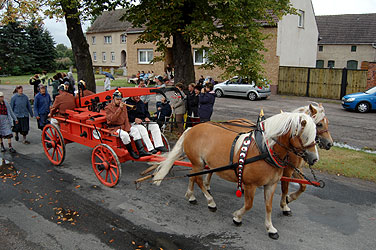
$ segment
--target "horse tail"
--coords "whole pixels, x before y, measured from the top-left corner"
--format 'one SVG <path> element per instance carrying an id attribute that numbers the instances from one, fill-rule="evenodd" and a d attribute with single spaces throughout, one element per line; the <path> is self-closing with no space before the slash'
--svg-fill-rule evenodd
<path id="1" fill-rule="evenodd" d="M 187 129 L 181 136 L 173 148 L 171 152 L 168 153 L 166 160 L 165 160 L 159 164 L 158 168 L 155 170 L 153 179 L 155 184 L 158 186 L 160 185 L 162 181 L 169 172 L 172 167 L 173 167 L 174 163 L 180 156 L 183 152 L 183 143 L 186 136 L 187 132 L 190 129 Z"/>

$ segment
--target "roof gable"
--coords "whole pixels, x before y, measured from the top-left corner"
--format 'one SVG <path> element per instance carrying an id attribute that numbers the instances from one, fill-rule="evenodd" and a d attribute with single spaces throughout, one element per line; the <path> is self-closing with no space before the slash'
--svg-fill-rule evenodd
<path id="1" fill-rule="evenodd" d="M 99 16 L 97 18 L 94 22 L 89 28 L 87 32 L 88 33 L 98 33 L 105 32 L 122 31 L 126 31 L 130 28 L 132 28 L 132 24 L 130 22 L 126 21 L 120 21 L 120 18 L 124 15 L 125 11 L 125 9 L 116 9 L 118 10 L 110 11 L 105 11 Z"/>
<path id="2" fill-rule="evenodd" d="M 357 14 L 335 15 L 316 16 L 316 20 L 319 31 L 319 35 L 320 39 L 318 43 L 321 45 L 328 44 L 369 44 L 376 43 L 376 12 L 371 14 Z"/>

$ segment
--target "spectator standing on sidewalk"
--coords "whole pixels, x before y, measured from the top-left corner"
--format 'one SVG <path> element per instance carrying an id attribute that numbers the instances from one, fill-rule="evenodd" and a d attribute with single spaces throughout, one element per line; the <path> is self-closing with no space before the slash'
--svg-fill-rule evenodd
<path id="1" fill-rule="evenodd" d="M 10 105 L 7 101 L 5 101 L 3 92 L 0 92 L 0 138 L 1 152 L 5 152 L 6 150 L 4 146 L 3 139 L 7 139 L 8 141 L 9 152 L 13 153 L 17 152 L 13 149 L 11 142 L 11 138 L 13 137 L 12 133 L 12 129 L 13 123 L 17 124 L 19 122 L 14 114 Z"/>
<path id="2" fill-rule="evenodd" d="M 14 95 L 11 99 L 11 107 L 16 117 L 17 117 L 18 123 L 14 124 L 13 131 L 14 133 L 15 131 L 15 140 L 18 141 L 19 139 L 19 132 L 23 137 L 23 143 L 26 144 L 30 144 L 30 142 L 26 140 L 26 137 L 30 129 L 29 124 L 29 114 L 32 118 L 33 116 L 33 112 L 30 103 L 29 98 L 24 94 L 23 93 L 23 87 L 21 86 L 17 86 L 14 91 Z M 36 87 L 39 88 L 39 86 Z"/>
<path id="3" fill-rule="evenodd" d="M 48 119 L 48 117 L 50 110 L 50 106 L 52 105 L 52 101 L 50 96 L 46 91 L 46 87 L 42 84 L 39 88 L 39 93 L 35 96 L 34 103 L 34 114 L 37 120 L 37 124 L 39 129 L 43 130 L 44 126 L 50 123 Z"/>

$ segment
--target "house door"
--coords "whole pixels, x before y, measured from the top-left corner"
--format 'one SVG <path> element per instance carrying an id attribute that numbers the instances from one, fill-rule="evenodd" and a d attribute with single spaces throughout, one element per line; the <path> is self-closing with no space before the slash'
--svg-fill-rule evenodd
<path id="1" fill-rule="evenodd" d="M 121 52 L 121 67 L 126 67 L 126 53 L 123 49 Z"/>

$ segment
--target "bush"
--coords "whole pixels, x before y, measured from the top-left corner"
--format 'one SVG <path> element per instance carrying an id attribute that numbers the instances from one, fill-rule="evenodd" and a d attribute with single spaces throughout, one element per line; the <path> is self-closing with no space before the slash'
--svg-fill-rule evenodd
<path id="1" fill-rule="evenodd" d="M 69 67 L 73 65 L 73 63 L 69 57 L 63 57 L 65 58 L 60 58 L 55 60 L 56 64 L 58 69 L 69 69 Z"/>

